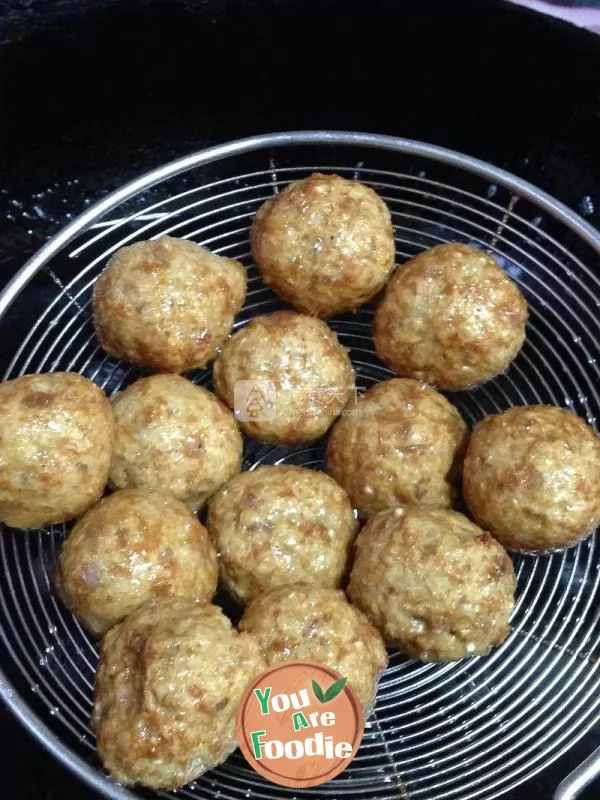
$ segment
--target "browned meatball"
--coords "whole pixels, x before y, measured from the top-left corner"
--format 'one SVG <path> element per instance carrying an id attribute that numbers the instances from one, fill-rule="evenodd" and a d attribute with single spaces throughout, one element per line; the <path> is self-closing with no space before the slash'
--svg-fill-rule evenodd
<path id="1" fill-rule="evenodd" d="M 368 713 L 374 702 L 380 673 L 385 668 L 388 659 L 381 637 L 362 612 L 350 605 L 342 591 L 298 584 L 271 590 L 262 594 L 247 607 L 240 623 L 240 629 L 256 636 L 268 666 L 289 660 L 309 660 L 328 666 L 347 678 Z"/>
<path id="2" fill-rule="evenodd" d="M 283 298 L 305 313 L 326 317 L 356 308 L 371 299 L 384 285 L 394 267 L 395 253 L 394 233 L 388 208 L 373 190 L 357 181 L 344 179 L 338 176 L 315 173 L 309 177 L 290 184 L 278 195 L 264 204 L 256 214 L 251 231 L 252 254 L 259 267 L 264 281 Z"/>
<path id="3" fill-rule="evenodd" d="M 570 547 L 592 532 L 600 521 L 600 441 L 592 428 L 575 415 L 557 407 L 536 405 L 511 408 L 498 415 L 486 418 L 475 427 L 464 465 L 464 493 L 467 504 L 475 519 L 507 547 L 521 550 L 546 551 Z"/>
<path id="4" fill-rule="evenodd" d="M 0 520 L 11 526 L 26 528 L 35 528 L 68 520 L 82 513 L 100 498 L 106 485 L 114 441 L 114 420 L 110 405 L 103 392 L 89 380 L 75 373 L 56 373 L 23 376 L 0 385 Z"/>
<path id="5" fill-rule="evenodd" d="M 230 333 L 235 315 L 240 311 L 245 299 L 247 276 L 245 268 L 236 261 L 215 255 L 191 241 L 164 236 L 156 240 L 140 242 L 117 250 L 95 285 L 93 305 L 96 331 L 101 344 L 109 354 L 160 372 L 178 373 L 201 367 L 213 358 L 217 350 Z"/>
<path id="6" fill-rule="evenodd" d="M 230 339 L 215 362 L 213 375 L 216 394 L 234 410 L 241 427 L 250 436 L 268 442 L 281 442 L 289 444 L 312 441 L 325 433 L 355 393 L 354 374 L 347 352 L 339 343 L 336 334 L 321 320 L 287 311 L 253 319 Z"/>
<path id="7" fill-rule="evenodd" d="M 218 574 L 216 554 L 209 540 L 206 530 L 186 506 L 174 498 L 133 490 L 121 490 L 102 500 L 77 523 L 62 546 L 57 569 L 57 582 L 62 596 L 71 609 L 96 633 L 103 633 L 151 598 L 174 596 L 209 602 L 216 593 Z"/>
<path id="8" fill-rule="evenodd" d="M 459 413 L 441 394 L 421 383 L 407 379 L 393 379 L 374 385 L 358 402 L 352 414 L 340 419 L 331 432 L 326 453 L 326 469 L 348 493 L 352 503 L 364 519 L 383 509 L 400 506 L 448 507 L 452 504 L 455 486 L 466 444 L 467 428 Z"/>
<path id="9" fill-rule="evenodd" d="M 177 789 L 224 761 L 236 747 L 234 726 L 238 703 L 248 682 L 263 670 L 264 662 L 256 642 L 249 634 L 238 634 L 218 607 L 185 599 L 171 598 L 147 603 L 109 631 L 102 641 L 100 661 L 96 678 L 93 719 L 99 753 L 105 767 L 117 781 L 127 784 L 139 783 L 152 788 Z"/>
<path id="10" fill-rule="evenodd" d="M 375 314 L 373 325 L 373 337 L 377 352 L 382 360 L 401 375 L 424 380 L 445 389 L 457 390 L 464 389 L 488 380 L 507 369 L 523 344 L 528 313 L 526 302 L 516 284 L 507 276 L 490 255 L 461 244 L 443 244 L 415 256 L 397 270 L 386 288 L 385 295 Z"/>
<path id="11" fill-rule="evenodd" d="M 349 586 L 350 598 L 381 632 L 388 643 L 411 657 L 426 661 L 450 661 L 469 656 L 485 655 L 493 645 L 501 643 L 509 633 L 509 618 L 513 610 L 516 581 L 511 560 L 501 545 L 488 533 L 483 531 L 462 515 L 451 510 L 393 509 L 374 516 L 358 536 L 356 557 Z"/>
<path id="12" fill-rule="evenodd" d="M 218 553 L 221 577 L 224 586 L 235 599 L 243 603 L 255 597 L 266 589 L 299 582 L 325 587 L 338 587 L 345 575 L 350 548 L 358 529 L 358 523 L 346 492 L 329 476 L 314 470 L 284 465 L 266 466 L 235 476 L 212 497 L 208 506 L 207 526 Z"/>
<path id="13" fill-rule="evenodd" d="M 114 398 L 113 405 L 116 422 L 116 441 L 110 473 L 111 483 L 117 488 L 137 488 L 172 495 L 184 502 L 194 510 L 202 506 L 208 497 L 241 468 L 242 438 L 232 415 L 212 393 L 182 377 L 171 375 L 155 375 L 137 381 Z"/>

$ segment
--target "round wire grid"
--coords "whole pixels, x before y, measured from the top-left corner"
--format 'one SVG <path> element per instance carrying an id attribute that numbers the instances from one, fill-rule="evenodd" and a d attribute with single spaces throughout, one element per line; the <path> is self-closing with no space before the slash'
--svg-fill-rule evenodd
<path id="1" fill-rule="evenodd" d="M 565 207 L 514 176 L 459 154 L 409 141 L 371 135 L 319 132 L 262 136 L 201 152 L 151 172 L 91 208 L 40 251 L 0 297 L 0 339 L 3 343 L 3 379 L 39 371 L 74 370 L 86 375 L 111 395 L 143 374 L 139 370 L 105 355 L 94 336 L 90 306 L 93 283 L 117 247 L 164 234 L 188 238 L 246 264 L 249 274 L 248 298 L 235 326 L 284 306 L 262 283 L 249 255 L 248 230 L 257 207 L 287 184 L 316 170 L 359 179 L 379 192 L 390 208 L 395 228 L 398 263 L 436 243 L 460 241 L 491 252 L 521 288 L 531 308 L 525 347 L 507 373 L 477 389 L 449 395 L 469 424 L 515 404 L 550 403 L 569 408 L 595 426 L 600 411 L 599 376 L 600 236 Z M 511 636 L 489 656 L 443 665 L 417 663 L 392 653 L 358 756 L 341 776 L 309 793 L 314 800 L 350 796 L 362 799 L 421 798 L 425 800 L 497 797 L 541 770 L 577 741 L 598 720 L 600 703 L 599 655 L 600 576 L 595 535 L 570 551 L 544 556 L 515 555 L 519 589 Z M 6 528 L 0 538 L 0 631 L 3 653 L 0 693 L 19 718 L 61 760 L 107 797 L 253 798 L 302 797 L 309 792 L 285 790 L 258 778 L 237 751 L 226 763 L 177 793 L 126 790 L 104 777 L 96 757 L 90 719 L 97 644 L 63 606 L 51 589 L 52 571 L 66 528 L 61 525 L 25 534 Z M 329 321 L 352 356 L 360 389 L 393 375 L 375 356 L 370 334 L 371 307 Z M 251 469 L 262 463 L 291 463 L 320 468 L 324 443 L 288 448 L 246 441 L 244 468 Z M 210 368 L 191 374 L 193 381 L 211 387 Z"/>

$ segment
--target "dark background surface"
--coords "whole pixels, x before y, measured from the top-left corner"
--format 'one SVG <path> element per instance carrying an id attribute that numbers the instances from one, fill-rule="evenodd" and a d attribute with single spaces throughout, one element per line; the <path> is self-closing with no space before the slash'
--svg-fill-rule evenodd
<path id="1" fill-rule="evenodd" d="M 0 287 L 48 236 L 96 199 L 142 171 L 211 143 L 270 130 L 317 128 L 363 130 L 399 135 L 449 146 L 493 162 L 541 186 L 600 226 L 600 38 L 550 19 L 491 0 L 348 1 L 344 0 L 157 0 L 47 0 L 0 1 Z M 2 796 L 27 800 L 84 800 L 93 795 L 57 765 L 0 709 Z M 547 800 L 559 780 L 600 742 L 600 731 L 588 737 L 537 780 L 507 796 L 510 800 Z M 600 786 L 585 793 L 586 800 L 600 797 Z"/>

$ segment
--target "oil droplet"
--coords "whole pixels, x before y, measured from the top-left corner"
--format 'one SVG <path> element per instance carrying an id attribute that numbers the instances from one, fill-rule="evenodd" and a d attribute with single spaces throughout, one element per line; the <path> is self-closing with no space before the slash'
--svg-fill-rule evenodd
<path id="1" fill-rule="evenodd" d="M 594 212 L 594 204 L 591 197 L 588 195 L 582 198 L 580 202 L 580 213 L 585 216 L 591 216 Z"/>

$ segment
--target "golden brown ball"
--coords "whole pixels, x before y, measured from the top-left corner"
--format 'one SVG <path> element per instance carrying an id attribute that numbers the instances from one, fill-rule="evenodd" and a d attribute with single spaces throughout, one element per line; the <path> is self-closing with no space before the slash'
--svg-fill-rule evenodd
<path id="1" fill-rule="evenodd" d="M 103 633 L 153 597 L 186 597 L 208 603 L 216 593 L 218 575 L 217 558 L 205 528 L 185 505 L 174 498 L 125 488 L 103 499 L 80 519 L 63 544 L 58 561 L 57 580 L 59 590 L 67 605 L 96 633 Z"/>
<path id="2" fill-rule="evenodd" d="M 54 372 L 49 374 L 28 375 L 0 384 L 0 520 L 14 527 L 35 528 L 69 520 L 83 513 L 100 498 L 106 485 L 114 441 L 114 420 L 110 405 L 103 392 L 89 380 L 75 373 Z"/>
<path id="3" fill-rule="evenodd" d="M 213 378 L 216 393 L 235 413 L 240 425 L 248 435 L 263 441 L 291 444 L 311 441 L 323 435 L 355 394 L 354 372 L 346 350 L 341 346 L 335 333 L 321 320 L 287 311 L 281 311 L 267 316 L 255 318 L 229 340 L 214 364 Z"/>
<path id="4" fill-rule="evenodd" d="M 239 602 L 244 603 L 270 588 L 299 582 L 324 587 L 339 587 L 345 574 L 351 546 L 358 529 L 358 523 L 346 492 L 329 476 L 319 471 L 293 466 L 268 466 L 236 475 L 212 497 L 208 505 L 207 528 L 218 553 L 221 578 L 226 589 Z"/>
<path id="5" fill-rule="evenodd" d="M 163 236 L 155 240 L 139 242 L 117 250 L 95 284 L 93 304 L 96 333 L 104 349 L 111 355 L 156 371 L 178 373 L 201 367 L 213 358 L 217 350 L 230 333 L 235 315 L 240 311 L 245 299 L 247 276 L 245 268 L 234 260 L 217 256 L 192 241 Z"/>
<path id="6" fill-rule="evenodd" d="M 497 264 L 492 256 L 461 244 L 442 244 L 415 256 L 398 269 L 386 287 L 385 294 L 374 316 L 373 337 L 378 355 L 389 366 L 403 376 L 421 379 L 445 389 L 454 390 L 465 389 L 488 380 L 506 370 L 519 351 L 525 339 L 525 327 L 528 314 L 526 302 L 518 287 Z"/>
<path id="7" fill-rule="evenodd" d="M 350 598 L 380 631 L 389 644 L 411 657 L 426 661 L 452 661 L 468 656 L 485 655 L 491 647 L 501 643 L 509 633 L 509 618 L 513 610 L 516 581 L 512 562 L 502 546 L 488 533 L 483 531 L 461 514 L 450 510 L 392 509 L 374 516 L 359 534 L 349 589 Z"/>
<path id="8" fill-rule="evenodd" d="M 241 468 L 243 442 L 236 423 L 232 415 L 212 393 L 180 376 L 170 375 L 155 375 L 137 381 L 114 398 L 113 407 L 116 423 L 116 441 L 110 473 L 111 482 L 115 488 L 137 488 L 172 495 L 194 510 L 202 506 L 208 497 Z"/>
<path id="9" fill-rule="evenodd" d="M 321 663 L 335 670 L 345 677 L 356 692 L 367 713 L 375 701 L 379 676 L 388 661 L 384 644 L 380 635 L 360 610 L 349 604 L 343 591 L 297 584 L 274 589 L 263 593 L 248 605 L 240 623 L 240 629 L 256 637 L 268 666 L 289 660 L 306 660 Z"/>
<path id="10" fill-rule="evenodd" d="M 317 173 L 291 184 L 259 209 L 252 225 L 251 236 L 252 254 L 260 269 L 263 280 L 279 295 L 300 310 L 311 315 L 327 317 L 354 309 L 370 300 L 384 285 L 394 267 L 395 257 L 394 233 L 388 208 L 375 191 L 355 180 L 348 180 L 337 176 Z"/>
<path id="11" fill-rule="evenodd" d="M 177 789 L 224 761 L 236 747 L 234 726 L 238 703 L 248 682 L 263 670 L 264 662 L 256 642 L 249 634 L 238 634 L 218 607 L 185 599 L 171 598 L 147 603 L 109 631 L 102 641 L 99 667 L 96 678 L 93 718 L 99 754 L 105 767 L 116 781 L 126 784 L 141 784 L 153 788 Z"/>
<path id="12" fill-rule="evenodd" d="M 440 394 L 430 387 L 411 379 L 392 379 L 375 385 L 359 400 L 352 412 L 338 421 L 331 432 L 326 453 L 326 469 L 348 493 L 352 503 L 364 519 L 383 509 L 400 506 L 451 507 L 466 443 L 467 428 L 458 411 Z"/>
<path id="13" fill-rule="evenodd" d="M 487 417 L 475 427 L 464 465 L 464 494 L 468 507 L 475 519 L 507 547 L 522 550 L 543 551 L 570 547 L 592 532 L 600 521 L 600 440 L 591 427 L 572 413 L 553 406 L 532 405 L 511 408 L 495 416 Z"/>

